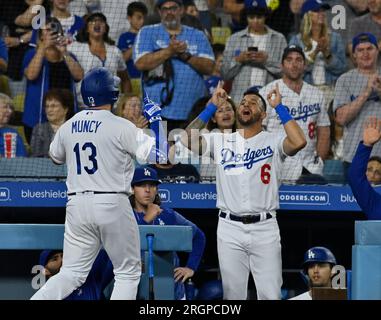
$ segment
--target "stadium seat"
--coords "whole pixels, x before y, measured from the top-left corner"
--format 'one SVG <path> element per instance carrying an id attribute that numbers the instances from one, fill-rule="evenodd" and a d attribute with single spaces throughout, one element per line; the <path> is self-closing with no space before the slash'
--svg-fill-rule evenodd
<path id="1" fill-rule="evenodd" d="M 212 27 L 212 34 L 213 44 L 214 44 L 218 43 L 226 45 L 227 39 L 231 36 L 231 32 L 230 28 L 226 27 Z"/>
<path id="2" fill-rule="evenodd" d="M 344 169 L 341 161 L 339 160 L 325 160 L 324 164 L 323 175 L 325 179 L 326 179 L 328 183 L 343 183 L 345 182 Z"/>

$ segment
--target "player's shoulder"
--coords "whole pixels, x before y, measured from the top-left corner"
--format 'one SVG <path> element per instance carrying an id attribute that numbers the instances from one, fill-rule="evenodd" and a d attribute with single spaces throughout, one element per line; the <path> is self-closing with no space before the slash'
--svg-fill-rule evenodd
<path id="1" fill-rule="evenodd" d="M 262 87 L 259 91 L 260 93 L 267 92 L 268 92 L 274 89 L 278 83 L 279 88 L 283 87 L 283 83 L 282 79 L 278 79 L 269 83 Z"/>

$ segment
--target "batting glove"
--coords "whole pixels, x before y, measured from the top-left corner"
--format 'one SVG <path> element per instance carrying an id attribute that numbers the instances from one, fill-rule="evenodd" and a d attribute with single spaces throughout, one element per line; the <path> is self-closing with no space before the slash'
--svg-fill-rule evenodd
<path id="1" fill-rule="evenodd" d="M 144 92 L 144 96 L 143 103 L 144 101 L 143 113 L 147 120 L 151 123 L 161 120 L 161 110 L 160 106 L 151 100 L 150 99 L 147 94 L 148 93 Z"/>

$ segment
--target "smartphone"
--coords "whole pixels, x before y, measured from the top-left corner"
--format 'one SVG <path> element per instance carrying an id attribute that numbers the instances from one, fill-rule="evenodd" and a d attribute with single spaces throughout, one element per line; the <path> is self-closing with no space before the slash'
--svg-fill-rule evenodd
<path id="1" fill-rule="evenodd" d="M 52 34 L 55 34 L 61 36 L 63 35 L 63 29 L 61 23 L 56 18 L 52 18 L 49 24 L 49 29 L 51 30 Z"/>
<path id="2" fill-rule="evenodd" d="M 250 46 L 252 47 L 248 47 L 248 51 L 253 52 L 257 52 L 258 51 L 258 47 Z"/>

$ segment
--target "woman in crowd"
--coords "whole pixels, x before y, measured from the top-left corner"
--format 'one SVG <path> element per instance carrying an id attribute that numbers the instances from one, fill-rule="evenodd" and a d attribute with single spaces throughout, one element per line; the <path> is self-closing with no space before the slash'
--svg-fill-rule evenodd
<path id="1" fill-rule="evenodd" d="M 148 127 L 148 123 L 147 119 L 143 116 L 142 111 L 142 105 L 141 98 L 136 95 L 130 95 L 126 94 L 120 98 L 118 102 L 118 115 L 130 121 L 135 124 L 139 128 L 144 129 Z"/>
<path id="2" fill-rule="evenodd" d="M 30 143 L 32 131 L 34 126 L 39 123 L 46 122 L 46 115 L 44 111 L 43 98 L 46 92 L 54 88 L 67 89 L 75 93 L 74 83 L 81 80 L 84 75 L 83 69 L 74 56 L 67 51 L 67 46 L 66 39 L 59 36 L 52 28 L 58 21 L 54 18 L 48 18 L 45 26 L 39 30 L 39 40 L 36 48 L 32 48 L 28 50 L 24 58 L 23 67 L 27 82 L 25 101 L 24 105 L 23 120 L 26 139 Z"/>
<path id="3" fill-rule="evenodd" d="M 13 105 L 12 101 L 10 97 L 0 92 L 0 157 L 12 158 L 17 157 L 23 157 L 27 156 L 24 144 L 21 137 L 17 132 L 17 130 L 10 127 L 9 125 L 13 112 Z"/>
<path id="4" fill-rule="evenodd" d="M 100 12 L 92 14 L 85 19 L 85 25 L 78 37 L 79 42 L 77 41 L 72 43 L 67 49 L 76 56 L 85 73 L 96 67 L 104 67 L 110 70 L 115 75 L 119 76 L 121 79 L 121 91 L 124 93 L 131 92 L 131 84 L 123 57 L 121 51 L 114 45 L 114 41 L 109 38 L 109 26 L 106 17 Z M 79 94 L 80 85 L 77 85 L 77 91 Z"/>
<path id="5" fill-rule="evenodd" d="M 310 84 L 318 86 L 325 94 L 327 106 L 333 98 L 333 94 L 335 83 L 338 78 L 346 69 L 346 62 L 345 47 L 340 34 L 330 30 L 326 15 L 326 11 L 331 7 L 326 4 L 319 3 L 315 0 L 307 0 L 303 5 L 301 10 L 302 16 L 301 28 L 300 33 L 291 38 L 290 43 L 303 48 L 308 64 L 305 74 L 304 80 Z"/>
<path id="6" fill-rule="evenodd" d="M 71 92 L 65 89 L 53 89 L 48 91 L 44 98 L 45 113 L 48 121 L 43 123 L 38 123 L 33 129 L 31 141 L 31 157 L 49 157 L 49 147 L 57 130 L 66 120 L 70 118 L 74 105 L 74 98 Z"/>

